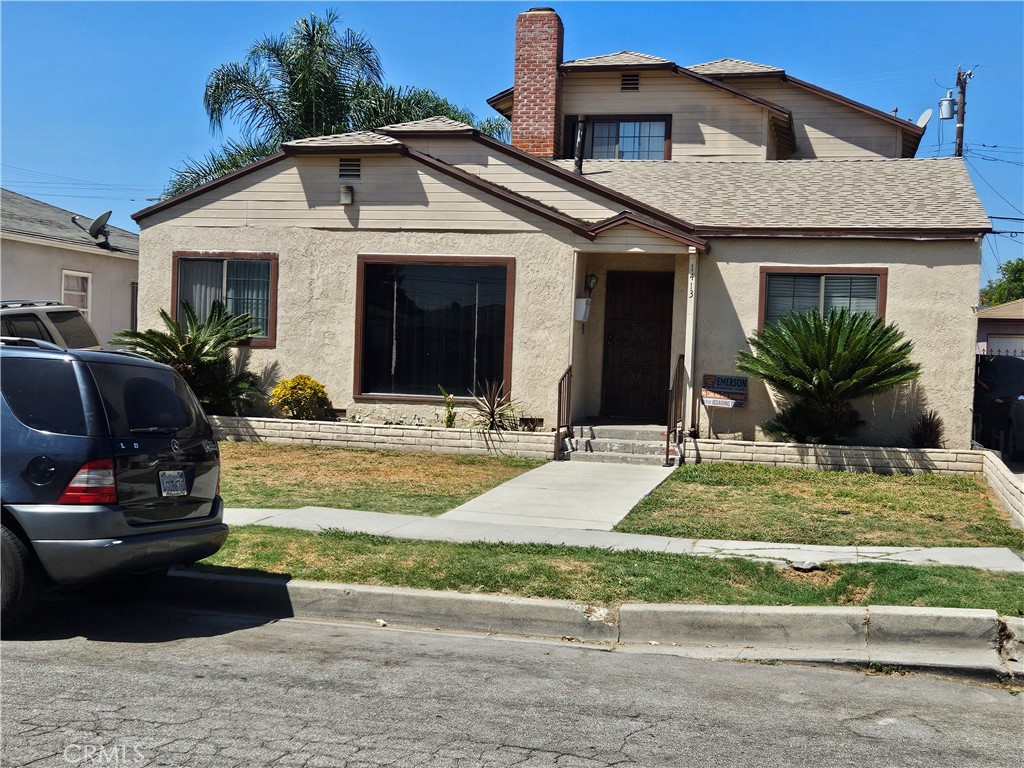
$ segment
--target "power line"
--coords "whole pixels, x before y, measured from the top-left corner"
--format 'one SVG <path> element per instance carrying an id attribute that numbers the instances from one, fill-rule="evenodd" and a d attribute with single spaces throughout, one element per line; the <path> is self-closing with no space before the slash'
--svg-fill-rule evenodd
<path id="1" fill-rule="evenodd" d="M 1024 211 L 1023 211 L 1008 200 L 990 183 L 982 175 L 970 160 L 965 157 L 964 160 L 983 182 L 1001 199 L 1014 210 L 1024 215 Z"/>

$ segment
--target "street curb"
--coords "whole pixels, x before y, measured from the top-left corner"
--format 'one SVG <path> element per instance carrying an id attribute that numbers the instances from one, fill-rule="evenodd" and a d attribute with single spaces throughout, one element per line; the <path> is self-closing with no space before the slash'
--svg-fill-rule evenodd
<path id="1" fill-rule="evenodd" d="M 991 610 L 882 606 L 850 607 L 746 606 L 670 604 L 623 604 L 616 617 L 607 609 L 567 601 L 362 585 L 328 583 L 178 570 L 170 573 L 162 595 L 175 606 L 270 616 L 348 620 L 546 638 L 558 638 L 636 646 L 659 646 L 658 652 L 750 660 L 763 659 L 918 669 L 1003 677 L 1024 671 L 1024 619 L 1003 618 Z"/>

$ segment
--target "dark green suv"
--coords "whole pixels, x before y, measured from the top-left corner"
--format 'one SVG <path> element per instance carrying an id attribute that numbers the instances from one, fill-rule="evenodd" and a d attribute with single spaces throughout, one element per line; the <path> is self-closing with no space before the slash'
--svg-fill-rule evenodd
<path id="1" fill-rule="evenodd" d="M 219 452 L 211 426 L 189 387 L 173 369 L 131 354 L 65 349 L 43 341 L 5 338 L 0 341 L 0 420 L 3 449 L 0 461 L 2 516 L 2 625 L 6 630 L 24 619 L 32 609 L 40 584 L 76 585 L 116 574 L 147 573 L 199 560 L 219 550 L 227 535 L 219 489 Z"/>

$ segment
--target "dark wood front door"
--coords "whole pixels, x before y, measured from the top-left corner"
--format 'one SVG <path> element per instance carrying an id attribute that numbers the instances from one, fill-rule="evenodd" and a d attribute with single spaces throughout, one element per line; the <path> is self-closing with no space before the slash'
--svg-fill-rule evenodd
<path id="1" fill-rule="evenodd" d="M 602 415 L 663 421 L 666 417 L 671 346 L 672 309 L 674 274 L 659 272 L 607 272 L 604 351 L 602 385 Z"/>

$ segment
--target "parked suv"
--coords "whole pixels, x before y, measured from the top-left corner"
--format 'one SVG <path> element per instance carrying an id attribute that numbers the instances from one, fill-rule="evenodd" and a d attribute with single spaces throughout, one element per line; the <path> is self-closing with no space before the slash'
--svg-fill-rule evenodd
<path id="1" fill-rule="evenodd" d="M 219 450 L 210 424 L 186 382 L 171 368 L 128 353 L 69 350 L 38 340 L 2 338 L 0 342 L 0 420 L 3 449 L 0 460 L 2 520 L 2 620 L 6 630 L 30 614 L 38 586 L 50 582 L 60 585 L 81 584 L 117 574 L 147 573 L 197 561 L 219 550 L 227 535 L 219 489 Z"/>
<path id="2" fill-rule="evenodd" d="M 30 300 L 0 300 L 0 320 L 3 336 L 31 338 L 50 342 L 66 348 L 100 350 L 101 345 L 93 328 L 78 308 L 66 305 L 56 301 Z"/>

